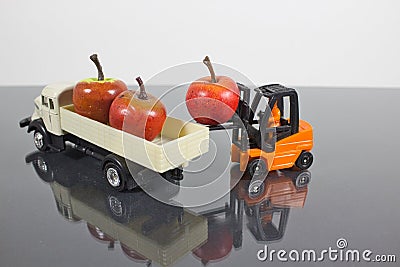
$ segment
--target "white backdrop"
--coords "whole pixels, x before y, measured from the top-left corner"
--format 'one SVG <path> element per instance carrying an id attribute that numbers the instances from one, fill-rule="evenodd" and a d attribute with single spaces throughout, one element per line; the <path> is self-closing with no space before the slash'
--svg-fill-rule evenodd
<path id="1" fill-rule="evenodd" d="M 175 0 L 141 1 L 111 1 L 99 0 L 95 1 L 15 0 L 0 0 L 0 85 L 28 85 L 45 84 L 56 81 L 75 80 L 96 75 L 94 67 L 87 57 L 93 52 L 98 52 L 107 76 L 118 77 L 130 84 L 134 83 L 134 76 L 140 73 L 145 80 L 167 67 L 189 61 L 199 61 L 207 54 L 216 62 L 228 65 L 244 73 L 256 83 L 280 82 L 288 85 L 307 86 L 341 86 L 400 87 L 400 0 L 343 0 L 327 1 L 315 0 L 243 1 L 225 0 L 179 1 Z"/>

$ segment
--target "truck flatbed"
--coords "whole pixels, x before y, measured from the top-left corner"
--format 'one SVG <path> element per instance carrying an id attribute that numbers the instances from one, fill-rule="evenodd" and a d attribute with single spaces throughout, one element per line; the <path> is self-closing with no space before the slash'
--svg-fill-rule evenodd
<path id="1" fill-rule="evenodd" d="M 66 132 L 88 141 L 95 145 L 143 166 L 150 169 L 161 173 L 187 164 L 192 159 L 208 151 L 209 131 L 207 127 L 193 123 L 187 122 L 171 117 L 167 117 L 161 134 L 151 142 L 144 139 L 122 131 L 105 124 L 96 121 L 80 115 L 75 112 L 73 105 L 69 105 L 60 107 L 61 129 Z"/>

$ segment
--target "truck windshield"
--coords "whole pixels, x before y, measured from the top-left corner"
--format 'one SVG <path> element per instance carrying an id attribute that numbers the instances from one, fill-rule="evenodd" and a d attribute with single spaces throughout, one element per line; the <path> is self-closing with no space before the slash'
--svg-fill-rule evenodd
<path id="1" fill-rule="evenodd" d="M 49 99 L 49 103 L 50 109 L 54 109 L 54 101 L 51 99 Z"/>
<path id="2" fill-rule="evenodd" d="M 42 105 L 48 107 L 47 97 L 46 97 L 42 95 Z"/>

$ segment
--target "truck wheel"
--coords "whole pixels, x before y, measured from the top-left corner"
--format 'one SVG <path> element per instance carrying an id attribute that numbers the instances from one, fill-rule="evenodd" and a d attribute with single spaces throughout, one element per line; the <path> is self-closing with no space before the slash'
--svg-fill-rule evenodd
<path id="1" fill-rule="evenodd" d="M 115 196 L 114 194 L 110 194 L 106 199 L 107 203 L 106 204 L 109 210 L 111 217 L 116 221 L 120 223 L 127 223 L 129 220 L 128 208 L 124 201 L 120 200 L 116 195 L 120 193 L 115 193 Z"/>
<path id="2" fill-rule="evenodd" d="M 303 151 L 299 156 L 295 163 L 295 165 L 298 169 L 303 170 L 307 169 L 312 165 L 313 161 L 313 156 L 310 152 L 306 151 Z"/>
<path id="3" fill-rule="evenodd" d="M 126 181 L 125 173 L 119 165 L 113 162 L 107 162 L 104 168 L 104 176 L 106 179 L 109 185 L 119 191 L 123 191 L 125 189 Z"/>
<path id="4" fill-rule="evenodd" d="M 40 130 L 36 130 L 35 129 L 33 139 L 34 137 L 34 143 L 37 149 L 41 151 L 45 151 L 49 149 L 48 144 L 49 146 L 49 139 L 48 135 Z"/>
<path id="5" fill-rule="evenodd" d="M 38 175 L 44 182 L 49 183 L 53 182 L 54 180 L 54 175 L 52 171 L 49 167 L 47 162 L 41 156 L 37 156 L 37 158 L 32 161 L 32 164 L 35 170 Z M 37 152 L 35 153 L 39 153 L 41 152 Z"/>
<path id="6" fill-rule="evenodd" d="M 248 170 L 250 175 L 250 177 L 253 177 L 255 175 L 260 175 L 266 173 L 267 169 L 266 162 L 262 159 L 255 159 L 251 161 L 248 166 Z"/>
<path id="7" fill-rule="evenodd" d="M 180 183 L 175 183 L 180 181 L 184 179 L 183 174 L 183 169 L 179 168 L 175 168 L 175 169 L 170 170 L 160 174 L 163 177 L 167 180 L 170 181 L 174 182 L 173 183 L 178 185 Z"/>

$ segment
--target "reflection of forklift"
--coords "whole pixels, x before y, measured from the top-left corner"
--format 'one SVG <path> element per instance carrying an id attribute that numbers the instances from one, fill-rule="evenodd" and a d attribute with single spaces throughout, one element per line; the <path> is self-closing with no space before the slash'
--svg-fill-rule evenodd
<path id="1" fill-rule="evenodd" d="M 273 170 L 286 169 L 294 166 L 301 170 L 309 168 L 313 161 L 313 157 L 310 151 L 313 146 L 313 133 L 311 125 L 307 122 L 299 119 L 299 111 L 298 96 L 295 90 L 278 84 L 262 86 L 255 89 L 256 93 L 250 107 L 249 103 L 250 97 L 250 89 L 243 85 L 238 84 L 241 94 L 241 99 L 236 114 L 232 119 L 232 125 L 225 125 L 211 126 L 209 130 L 218 129 L 233 129 L 232 140 L 231 161 L 240 163 L 240 168 L 242 172 L 247 168 L 251 176 Z M 267 104 L 264 110 L 261 109 L 261 100 L 266 99 Z M 261 110 L 256 114 L 257 109 Z"/>
<path id="2" fill-rule="evenodd" d="M 260 242 L 272 242 L 281 240 L 284 234 L 289 216 L 289 212 L 291 208 L 296 207 L 302 208 L 305 203 L 308 190 L 307 186 L 311 178 L 310 172 L 306 170 L 298 171 L 287 170 L 283 171 L 274 171 L 269 173 L 267 179 L 265 180 L 257 197 L 248 193 L 249 178 L 245 177 L 239 182 L 231 194 L 234 196 L 231 199 L 233 206 L 237 205 L 239 209 L 244 210 L 248 221 L 248 228 L 256 240 Z M 236 222 L 237 220 L 237 229 L 240 231 L 243 213 L 237 213 Z M 238 168 L 232 168 L 231 172 L 239 172 Z"/>
<path id="3" fill-rule="evenodd" d="M 251 177 L 246 171 L 243 177 L 230 193 L 230 204 L 220 209 L 213 209 L 200 214 L 208 218 L 208 237 L 207 242 L 193 251 L 194 256 L 200 260 L 205 265 L 209 262 L 217 262 L 223 260 L 228 257 L 233 248 L 237 250 L 241 249 L 243 241 L 243 224 L 247 218 L 247 228 L 255 239 L 260 243 L 268 243 L 280 241 L 284 235 L 289 217 L 289 212 L 292 207 L 303 207 L 305 203 L 308 190 L 307 186 L 310 181 L 311 176 L 310 172 L 306 170 L 298 171 L 287 170 L 269 172 L 267 177 L 264 181 L 257 196 L 249 194 L 248 189 Z M 231 167 L 231 181 L 237 181 L 237 178 L 243 175 L 238 165 Z"/>

